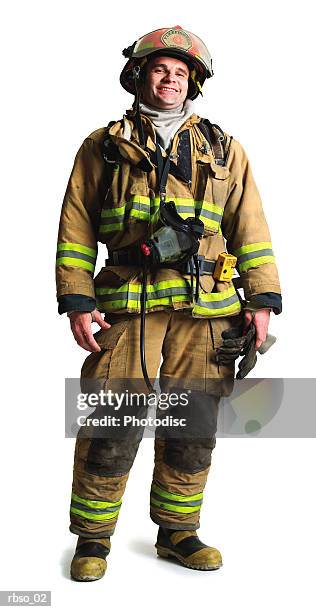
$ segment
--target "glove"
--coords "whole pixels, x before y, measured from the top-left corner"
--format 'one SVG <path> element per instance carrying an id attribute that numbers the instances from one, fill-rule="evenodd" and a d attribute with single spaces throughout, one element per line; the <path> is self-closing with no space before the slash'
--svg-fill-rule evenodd
<path id="1" fill-rule="evenodd" d="M 245 335 L 242 335 L 242 328 L 238 326 L 222 332 L 223 344 L 215 352 L 215 362 L 220 365 L 226 365 L 242 356 L 243 358 L 238 365 L 237 379 L 243 379 L 254 367 L 257 361 L 256 348 L 255 350 L 256 336 L 256 332 L 255 325 L 251 322 Z"/>
<path id="2" fill-rule="evenodd" d="M 246 377 L 249 373 L 255 366 L 257 361 L 257 357 L 255 345 L 256 343 L 256 330 L 255 326 L 252 321 L 248 327 L 251 328 L 246 336 L 250 333 L 250 341 L 246 342 L 242 351 L 241 352 L 243 359 L 239 362 L 238 367 L 238 371 L 236 375 L 236 379 L 242 379 Z"/>

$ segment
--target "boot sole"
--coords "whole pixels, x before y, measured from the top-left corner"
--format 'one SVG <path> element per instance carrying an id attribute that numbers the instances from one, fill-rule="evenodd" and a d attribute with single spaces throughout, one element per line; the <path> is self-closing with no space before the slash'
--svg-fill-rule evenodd
<path id="1" fill-rule="evenodd" d="M 95 581 L 100 579 L 104 576 L 105 572 L 102 575 L 98 576 L 85 575 L 78 577 L 80 576 L 74 576 L 71 572 L 71 577 L 73 580 L 81 582 L 81 581 L 86 582 Z"/>
<path id="2" fill-rule="evenodd" d="M 173 551 L 164 547 L 158 546 L 156 544 L 157 555 L 163 558 L 175 558 L 183 565 L 191 569 L 202 570 L 208 571 L 213 570 L 219 569 L 223 564 L 213 565 L 206 565 L 189 564 L 180 554 Z"/>

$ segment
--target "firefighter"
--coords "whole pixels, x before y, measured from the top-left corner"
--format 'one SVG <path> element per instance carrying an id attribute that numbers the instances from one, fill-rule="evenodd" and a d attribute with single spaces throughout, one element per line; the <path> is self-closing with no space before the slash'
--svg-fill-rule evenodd
<path id="1" fill-rule="evenodd" d="M 135 380 L 143 400 L 129 407 L 127 400 L 120 408 L 120 414 L 137 416 L 142 424 L 147 414 L 146 395 L 155 381 L 162 356 L 159 378 L 160 387 L 165 393 L 191 391 L 187 409 L 173 408 L 172 416 L 187 415 L 192 427 L 185 434 L 168 427 L 157 427 L 155 438 L 155 460 L 150 497 L 150 517 L 159 526 L 156 547 L 159 557 L 173 557 L 186 567 L 202 570 L 218 569 L 223 563 L 218 550 L 201 542 L 196 531 L 200 526 L 200 511 L 214 447 L 220 397 L 229 395 L 233 389 L 236 358 L 244 355 L 237 377 L 243 377 L 255 366 L 257 350 L 266 339 L 271 309 L 276 315 L 282 311 L 280 284 L 268 226 L 247 156 L 242 146 L 219 127 L 200 117 L 194 112 L 194 100 L 200 94 L 205 80 L 213 75 L 212 60 L 204 43 L 192 33 L 177 26 L 153 31 L 122 51 L 127 60 L 120 77 L 121 86 L 134 96 L 134 103 L 121 119 L 91 133 L 84 141 L 77 154 L 65 194 L 60 218 L 56 265 L 58 311 L 69 316 L 71 329 L 78 345 L 90 352 L 81 370 L 81 390 L 107 390 Z M 79 536 L 71 565 L 71 578 L 87 582 L 101 578 L 104 574 L 127 480 L 143 434 L 144 424 L 105 434 L 88 426 L 82 426 L 76 440 L 70 513 L 70 531 Z M 94 279 L 98 243 L 105 243 L 108 253 L 105 265 Z M 234 270 L 239 273 L 239 286 L 245 291 L 242 299 L 232 278 Z M 93 336 L 91 322 L 97 322 L 101 329 Z"/>

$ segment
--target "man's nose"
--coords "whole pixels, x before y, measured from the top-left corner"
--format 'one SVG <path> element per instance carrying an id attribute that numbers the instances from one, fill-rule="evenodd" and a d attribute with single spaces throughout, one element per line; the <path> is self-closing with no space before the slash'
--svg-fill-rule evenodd
<path id="1" fill-rule="evenodd" d="M 173 73 L 167 72 L 169 73 L 165 73 L 167 74 L 165 75 L 163 80 L 166 80 L 168 82 L 175 82 L 175 75 L 171 74 Z"/>

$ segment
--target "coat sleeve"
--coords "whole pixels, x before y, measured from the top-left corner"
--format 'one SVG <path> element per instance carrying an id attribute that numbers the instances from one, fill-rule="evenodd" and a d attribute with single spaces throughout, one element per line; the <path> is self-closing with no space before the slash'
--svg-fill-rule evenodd
<path id="1" fill-rule="evenodd" d="M 228 195 L 223 214 L 222 229 L 226 242 L 227 251 L 237 257 L 237 270 L 240 275 L 246 301 L 259 302 L 261 294 L 274 294 L 274 300 L 279 298 L 280 308 L 276 307 L 274 311 L 277 315 L 281 310 L 281 290 L 276 262 L 269 229 L 264 213 L 260 196 L 253 177 L 249 161 L 244 150 L 237 141 L 233 141 L 231 147 L 228 163 L 230 173 Z"/>
<path id="2" fill-rule="evenodd" d="M 92 311 L 95 307 L 95 295 L 93 278 L 97 254 L 97 237 L 99 216 L 105 194 L 106 185 L 104 164 L 99 143 L 88 137 L 84 141 L 77 153 L 67 187 L 62 206 L 59 225 L 56 262 L 56 278 L 57 296 L 60 314 L 71 310 Z"/>

